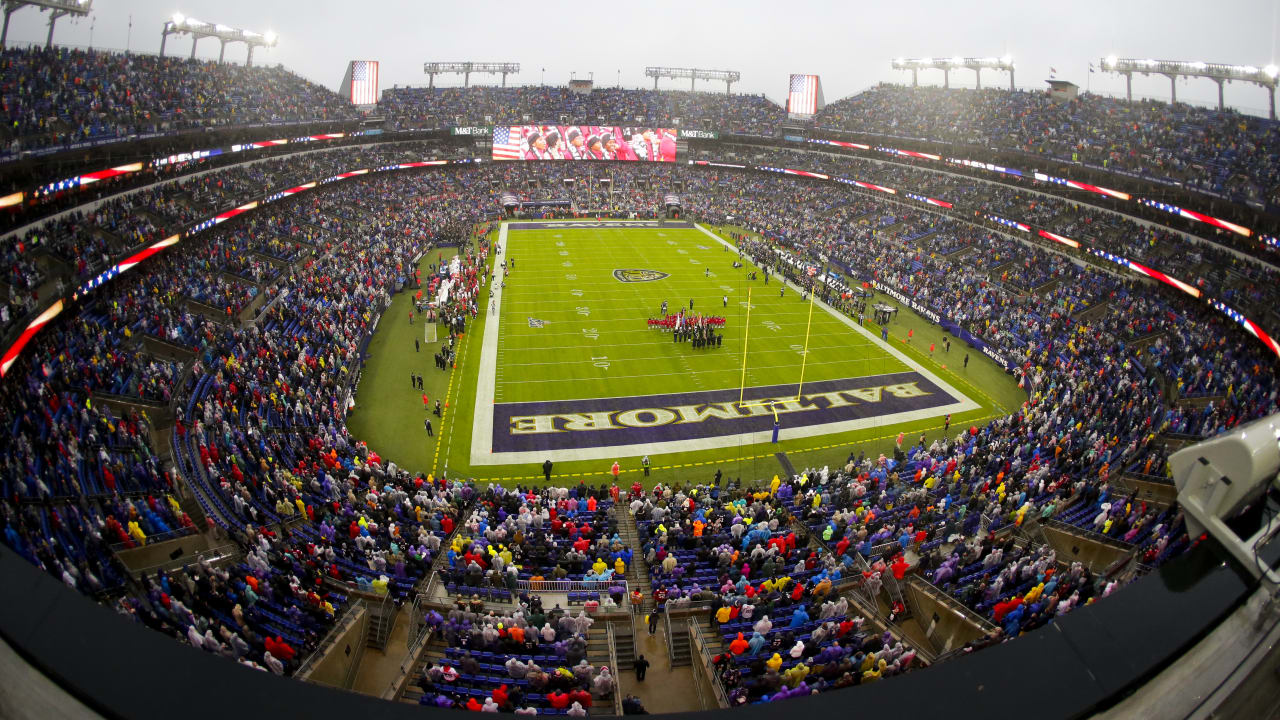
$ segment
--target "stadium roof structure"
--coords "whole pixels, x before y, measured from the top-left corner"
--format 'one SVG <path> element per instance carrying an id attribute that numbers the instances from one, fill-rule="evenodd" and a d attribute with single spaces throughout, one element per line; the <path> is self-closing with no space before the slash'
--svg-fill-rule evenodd
<path id="1" fill-rule="evenodd" d="M 176 13 L 164 23 L 162 34 L 162 42 L 159 55 L 163 57 L 168 36 L 172 34 L 189 34 L 192 38 L 191 58 L 195 58 L 198 42 L 203 38 L 212 37 L 222 42 L 218 60 L 219 64 L 224 60 L 226 45 L 231 42 L 244 42 L 248 47 L 246 66 L 252 65 L 254 47 L 275 47 L 278 37 L 272 30 L 262 33 L 234 28 L 221 24 L 205 22 Z"/>
<path id="2" fill-rule="evenodd" d="M 1224 110 L 1223 86 L 1227 82 L 1236 81 L 1256 84 L 1268 89 L 1270 118 L 1276 120 L 1275 94 L 1280 68 L 1273 64 L 1260 68 L 1256 66 L 1184 61 L 1124 58 L 1109 55 L 1101 60 L 1101 68 L 1106 71 L 1124 75 L 1126 79 L 1127 100 L 1132 101 L 1132 77 L 1135 72 L 1144 75 L 1158 74 L 1168 77 L 1171 82 L 1171 102 L 1177 103 L 1176 83 L 1177 77 L 1193 77 L 1210 79 L 1218 84 L 1218 111 Z"/>
<path id="3" fill-rule="evenodd" d="M 913 87 L 918 85 L 918 71 L 924 69 L 941 69 L 944 74 L 944 87 L 949 87 L 949 74 L 951 70 L 963 68 L 975 71 L 977 78 L 977 88 L 981 90 L 981 70 L 986 69 L 1008 72 L 1010 91 L 1014 90 L 1015 67 L 1011 56 L 1007 55 L 998 58 L 992 57 L 910 58 L 897 58 L 892 61 L 892 68 L 898 70 L 911 70 Z"/>
<path id="4" fill-rule="evenodd" d="M 462 74 L 464 78 L 464 87 L 469 87 L 469 76 L 472 72 L 502 75 L 502 87 L 506 86 L 507 75 L 520 72 L 521 67 L 519 63 L 498 62 L 478 62 L 467 61 L 463 62 L 424 62 L 424 73 L 429 76 L 429 87 L 434 88 L 434 78 L 436 74 Z"/>
<path id="5" fill-rule="evenodd" d="M 92 0 L 4 0 L 4 11 L 3 28 L 0 32 L 0 48 L 4 48 L 7 37 L 7 32 L 12 14 L 23 7 L 37 7 L 42 11 L 47 10 L 51 11 L 48 23 L 48 31 L 45 48 L 51 47 L 56 21 L 63 16 L 70 15 L 81 17 L 88 15 L 92 8 Z"/>
<path id="6" fill-rule="evenodd" d="M 682 79 L 689 79 L 691 92 L 695 89 L 696 80 L 700 79 L 726 82 L 726 94 L 731 94 L 731 84 L 739 81 L 741 77 L 740 71 L 722 70 L 712 70 L 692 68 L 679 68 L 655 66 L 648 66 L 645 70 L 645 75 L 654 79 L 654 89 L 657 90 L 659 78 Z"/>

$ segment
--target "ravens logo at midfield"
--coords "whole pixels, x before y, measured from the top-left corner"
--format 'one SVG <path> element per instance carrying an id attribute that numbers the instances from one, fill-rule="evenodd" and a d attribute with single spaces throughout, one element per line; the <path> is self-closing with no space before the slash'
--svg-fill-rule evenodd
<path id="1" fill-rule="evenodd" d="M 663 279 L 670 275 L 664 272 L 646 269 L 615 269 L 612 274 L 619 282 L 642 282 L 653 281 Z"/>

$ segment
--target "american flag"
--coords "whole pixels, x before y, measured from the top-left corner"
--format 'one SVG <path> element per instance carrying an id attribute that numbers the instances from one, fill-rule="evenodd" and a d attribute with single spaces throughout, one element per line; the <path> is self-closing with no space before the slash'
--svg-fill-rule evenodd
<path id="1" fill-rule="evenodd" d="M 818 75 L 791 74 L 790 82 L 787 112 L 795 114 L 813 115 L 817 112 L 818 84 Z"/>
<path id="2" fill-rule="evenodd" d="M 379 63 L 375 61 L 360 60 L 350 62 L 351 79 L 350 92 L 350 101 L 356 105 L 367 105 L 376 104 L 378 100 L 378 69 Z"/>
<path id="3" fill-rule="evenodd" d="M 498 126 L 494 129 L 492 152 L 492 160 L 520 160 L 523 156 L 521 147 L 524 134 L 523 128 L 518 126 L 514 127 Z"/>

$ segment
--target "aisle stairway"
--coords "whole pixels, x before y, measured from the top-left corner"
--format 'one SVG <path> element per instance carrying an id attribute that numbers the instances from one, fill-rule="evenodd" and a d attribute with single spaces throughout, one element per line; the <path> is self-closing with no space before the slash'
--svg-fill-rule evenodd
<path id="1" fill-rule="evenodd" d="M 633 611 L 642 614 L 650 612 L 653 606 L 652 593 L 647 565 L 644 559 L 643 543 L 640 537 L 637 525 L 633 516 L 624 502 L 619 502 L 616 513 L 618 524 L 618 532 L 623 541 L 633 552 L 633 561 L 627 570 L 626 577 L 630 589 L 639 589 L 645 599 L 639 611 Z"/>

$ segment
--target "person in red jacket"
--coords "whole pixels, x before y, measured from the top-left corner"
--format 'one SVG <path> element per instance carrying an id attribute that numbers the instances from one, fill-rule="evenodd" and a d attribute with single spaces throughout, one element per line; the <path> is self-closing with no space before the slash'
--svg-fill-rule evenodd
<path id="1" fill-rule="evenodd" d="M 546 698 L 554 709 L 563 709 L 567 708 L 571 701 L 569 695 L 560 691 L 556 691 L 551 693 L 547 694 Z"/>
<path id="2" fill-rule="evenodd" d="M 891 566 L 892 573 L 896 580 L 902 580 L 906 571 L 910 566 L 900 554 Z"/>
<path id="3" fill-rule="evenodd" d="M 730 652 L 734 655 L 742 655 L 747 650 L 749 646 L 748 642 L 744 638 L 742 632 L 738 632 L 736 638 L 730 643 L 729 648 Z"/>
<path id="4" fill-rule="evenodd" d="M 580 688 L 574 688 L 568 695 L 570 703 L 577 702 L 584 708 L 590 709 L 592 703 L 592 696 L 587 690 Z"/>

